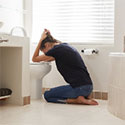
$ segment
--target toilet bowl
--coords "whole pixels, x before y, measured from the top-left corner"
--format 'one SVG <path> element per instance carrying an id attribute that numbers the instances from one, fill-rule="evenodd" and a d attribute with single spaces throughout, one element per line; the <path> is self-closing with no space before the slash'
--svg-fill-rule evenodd
<path id="1" fill-rule="evenodd" d="M 42 87 L 45 88 L 53 88 L 58 86 L 69 85 L 67 83 L 57 69 L 55 61 L 54 61 L 52 62 L 51 63 L 51 70 L 42 80 L 43 82 Z"/>
<path id="2" fill-rule="evenodd" d="M 30 77 L 31 91 L 31 99 L 38 99 L 42 98 L 42 81 L 43 77 L 49 73 L 51 69 L 51 65 L 50 62 L 31 62 L 30 65 Z"/>

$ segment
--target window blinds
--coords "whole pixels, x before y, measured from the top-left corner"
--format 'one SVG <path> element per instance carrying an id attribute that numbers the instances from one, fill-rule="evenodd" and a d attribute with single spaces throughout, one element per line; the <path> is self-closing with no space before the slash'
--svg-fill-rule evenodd
<path id="1" fill-rule="evenodd" d="M 49 29 L 53 36 L 57 39 L 63 42 L 82 43 L 113 43 L 114 39 L 114 0 L 33 0 L 33 35 L 32 33 L 33 38 L 33 42 L 37 42 L 44 28 L 45 28 Z"/>

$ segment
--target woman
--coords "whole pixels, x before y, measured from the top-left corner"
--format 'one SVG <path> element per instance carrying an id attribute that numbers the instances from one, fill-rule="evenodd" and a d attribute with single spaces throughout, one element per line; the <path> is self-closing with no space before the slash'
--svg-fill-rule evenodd
<path id="1" fill-rule="evenodd" d="M 64 80 L 70 85 L 66 85 L 58 87 L 53 88 L 48 91 L 47 90 L 44 94 L 44 96 L 47 102 L 59 103 L 76 104 L 99 105 L 98 104 L 95 100 L 89 99 L 88 98 L 91 93 L 93 89 L 93 87 L 91 79 L 86 67 L 80 55 L 75 48 L 74 48 L 70 46 L 66 43 L 62 43 L 59 41 L 53 38 L 50 33 L 49 30 L 45 29 L 41 37 L 37 47 L 35 51 L 33 56 L 32 61 L 36 62 L 45 61 L 53 61 L 55 60 L 57 68 L 60 73 L 63 76 Z M 39 55 L 39 51 L 41 50 L 44 54 L 43 55 Z"/>

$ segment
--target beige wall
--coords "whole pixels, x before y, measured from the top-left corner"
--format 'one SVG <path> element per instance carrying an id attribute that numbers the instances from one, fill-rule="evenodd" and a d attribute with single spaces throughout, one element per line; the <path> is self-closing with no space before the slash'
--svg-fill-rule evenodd
<path id="1" fill-rule="evenodd" d="M 125 9 L 125 1 L 123 0 L 115 0 L 115 50 L 117 51 L 121 51 L 119 52 L 123 51 L 124 46 L 123 45 L 124 38 L 125 34 L 125 13 L 124 15 Z"/>
<path id="2" fill-rule="evenodd" d="M 0 50 L 0 88 L 1 86 L 1 73 L 2 71 L 1 68 L 2 70 L 1 65 L 1 47 Z"/>

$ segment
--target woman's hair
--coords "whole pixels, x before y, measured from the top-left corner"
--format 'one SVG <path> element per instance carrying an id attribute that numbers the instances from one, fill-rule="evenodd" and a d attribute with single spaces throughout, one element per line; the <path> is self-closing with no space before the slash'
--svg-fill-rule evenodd
<path id="1" fill-rule="evenodd" d="M 49 42 L 50 43 L 59 43 L 57 42 L 62 43 L 60 41 L 53 38 L 52 35 L 51 35 L 47 33 L 47 37 L 42 41 L 40 48 L 41 50 L 45 48 L 45 43 Z"/>

